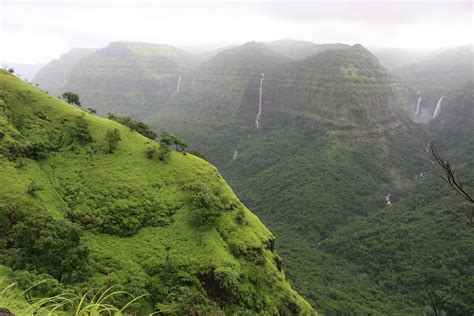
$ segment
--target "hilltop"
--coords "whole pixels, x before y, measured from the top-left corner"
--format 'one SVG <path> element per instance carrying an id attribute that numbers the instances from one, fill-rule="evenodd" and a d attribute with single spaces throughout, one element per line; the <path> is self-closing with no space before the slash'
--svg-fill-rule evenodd
<path id="1" fill-rule="evenodd" d="M 348 48 L 349 45 L 338 43 L 320 44 L 316 44 L 311 42 L 288 39 L 284 39 L 266 43 L 269 48 L 280 54 L 293 60 L 300 60 L 317 54 L 329 50 Z"/>
<path id="2" fill-rule="evenodd" d="M 315 314 L 313 310 L 290 286 L 281 267 L 281 259 L 274 250 L 275 237 L 238 199 L 214 167 L 200 158 L 172 150 L 163 160 L 156 156 L 163 146 L 118 123 L 91 115 L 41 91 L 1 70 L 0 77 L 0 183 L 0 216 L 2 225 L 0 230 L 1 264 L 11 267 L 13 273 L 3 268 L 1 278 L 16 280 L 21 277 L 26 286 L 46 277 L 50 286 L 40 288 L 35 295 L 46 295 L 63 291 L 83 291 L 111 286 L 137 296 L 145 294 L 145 298 L 133 304 L 130 309 L 139 313 L 158 311 L 197 313 L 232 313 Z M 119 139 L 113 148 L 105 134 L 119 134 Z"/>

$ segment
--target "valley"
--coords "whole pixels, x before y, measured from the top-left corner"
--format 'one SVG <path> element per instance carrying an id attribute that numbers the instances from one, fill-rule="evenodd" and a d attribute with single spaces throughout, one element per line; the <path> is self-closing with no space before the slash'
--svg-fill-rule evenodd
<path id="1" fill-rule="evenodd" d="M 277 237 L 277 248 L 284 259 L 283 264 L 295 289 L 322 314 L 423 314 L 429 311 L 428 293 L 449 292 L 451 298 L 443 306 L 448 315 L 464 315 L 473 313 L 473 244 L 473 231 L 445 209 L 462 210 L 467 206 L 439 178 L 440 171 L 429 149 L 429 143 L 434 142 L 442 155 L 454 163 L 465 180 L 473 179 L 473 146 L 474 106 L 472 72 L 473 48 L 452 49 L 433 56 L 415 57 L 412 65 L 386 69 L 373 54 L 362 45 L 326 44 L 319 45 L 296 41 L 278 41 L 269 43 L 253 42 L 203 55 L 191 53 L 170 46 L 144 43 L 115 42 L 76 61 L 63 85 L 48 79 L 54 76 L 41 71 L 33 82 L 56 96 L 68 90 L 78 93 L 85 108 L 95 108 L 102 117 L 111 112 L 141 120 L 157 131 L 168 131 L 184 139 L 218 169 L 239 197 Z"/>

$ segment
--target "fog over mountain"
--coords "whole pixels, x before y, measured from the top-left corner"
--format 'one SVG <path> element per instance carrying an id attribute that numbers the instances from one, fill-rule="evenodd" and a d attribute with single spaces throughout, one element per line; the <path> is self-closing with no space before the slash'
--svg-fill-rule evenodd
<path id="1" fill-rule="evenodd" d="M 472 43 L 473 3 L 466 1 L 352 1 L 82 0 L 5 0 L 1 1 L 0 97 L 0 315 L 115 315 L 426 315 L 474 315 L 474 51 Z"/>
<path id="2" fill-rule="evenodd" d="M 177 1 L 123 0 L 119 1 L 103 0 L 40 0 L 36 1 L 18 0 L 4 0 L 1 4 L 1 33 L 2 41 L 9 44 L 2 47 L 0 58 L 2 62 L 30 63 L 47 62 L 74 47 L 91 48 L 103 47 L 114 41 L 141 41 L 167 44 L 179 47 L 204 47 L 214 48 L 252 41 L 271 41 L 283 38 L 293 38 L 320 43 L 340 42 L 350 44 L 361 43 L 367 46 L 427 49 L 468 44 L 472 39 L 472 5 L 470 1 L 421 1 L 414 3 L 403 1 L 379 1 L 375 2 L 359 1 L 256 1 Z"/>

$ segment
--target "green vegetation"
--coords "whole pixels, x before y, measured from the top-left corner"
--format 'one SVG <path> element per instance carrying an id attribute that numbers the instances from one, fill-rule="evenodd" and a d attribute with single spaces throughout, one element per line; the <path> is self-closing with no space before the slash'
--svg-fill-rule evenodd
<path id="1" fill-rule="evenodd" d="M 5 305 L 18 315 L 33 302 L 45 298 L 82 294 L 108 288 L 142 298 L 127 306 L 124 312 L 144 315 L 154 312 L 166 313 L 235 314 L 314 314 L 313 308 L 291 288 L 283 270 L 277 264 L 279 257 L 268 244 L 275 238 L 238 199 L 213 166 L 193 155 L 185 155 L 168 147 L 184 149 L 184 145 L 175 137 L 166 138 L 166 143 L 159 144 L 116 122 L 100 118 L 73 107 L 2 71 L 0 75 L 0 126 L 3 136 L 0 140 L 0 232 L 1 264 L 12 269 L 0 268 L 0 277 L 19 285 L 22 291 L 42 279 L 47 283 L 29 294 L 16 305 Z M 124 306 L 131 300 L 129 295 L 117 295 L 102 303 L 108 306 Z M 167 147 L 166 163 L 146 156 L 151 147 L 156 153 Z M 105 139 L 108 132 L 115 141 L 120 134 L 121 142 L 107 155 L 110 146 Z M 71 304 L 60 308 L 70 315 Z M 89 303 L 95 299 L 86 296 Z"/>
<path id="2" fill-rule="evenodd" d="M 204 66 L 207 72 L 206 82 L 189 94 L 173 98 L 168 107 L 148 121 L 153 126 L 171 131 L 185 138 L 216 165 L 239 195 L 279 237 L 279 250 L 285 259 L 283 263 L 299 292 L 325 314 L 347 314 L 357 310 L 362 314 L 421 314 L 430 312 L 430 301 L 425 292 L 443 292 L 448 289 L 451 296 L 442 309 L 449 314 L 469 314 L 472 298 L 464 288 L 472 289 L 471 273 L 458 264 L 472 261 L 472 233 L 452 216 L 443 212 L 445 203 L 458 209 L 460 202 L 446 190 L 434 175 L 437 171 L 425 149 L 429 141 L 446 139 L 446 129 L 435 133 L 410 121 L 409 113 L 412 109 L 410 89 L 380 66 L 375 58 L 359 45 L 350 48 L 324 52 L 304 60 L 286 65 L 285 71 L 277 69 L 283 66 L 255 66 L 254 73 L 222 70 L 220 63 L 214 68 L 212 59 Z M 260 69 L 266 71 L 263 86 L 263 112 L 259 129 L 255 129 L 254 121 L 258 105 Z M 463 161 L 455 147 L 469 146 L 468 122 L 458 122 L 458 128 L 464 130 L 450 151 Z M 468 97 L 465 92 L 446 97 L 446 107 L 456 96 L 456 103 L 464 104 L 462 118 L 472 107 L 464 100 Z M 231 60 L 233 67 L 238 67 L 242 55 Z M 390 193 L 391 203 L 388 207 L 385 198 Z M 233 161 L 233 151 L 238 150 L 238 157 Z M 439 192 L 447 195 L 441 199 Z"/>
<path id="3" fill-rule="evenodd" d="M 76 105 L 80 107 L 81 107 L 80 97 L 75 93 L 71 92 L 66 92 L 62 94 L 63 99 L 68 103 L 72 105 Z"/>
<path id="4" fill-rule="evenodd" d="M 75 125 L 73 131 L 73 136 L 83 145 L 92 141 L 93 139 L 90 132 L 89 127 L 89 122 L 86 120 L 84 112 L 80 114 L 80 115 L 75 118 Z"/>
<path id="5" fill-rule="evenodd" d="M 254 210 L 278 237 L 278 248 L 285 261 L 276 256 L 272 259 L 278 270 L 284 268 L 300 293 L 322 312 L 328 314 L 429 314 L 431 303 L 427 293 L 450 294 L 441 311 L 450 315 L 473 315 L 473 273 L 469 263 L 473 261 L 473 233 L 444 208 L 446 204 L 461 213 L 464 206 L 435 176 L 437 170 L 425 145 L 432 141 L 442 150 L 441 154 L 458 165 L 469 183 L 473 171 L 472 84 L 460 87 L 471 72 L 472 50 L 453 51 L 441 58 L 406 69 L 407 73 L 396 70 L 412 87 L 385 70 L 373 55 L 360 45 L 311 45 L 311 43 L 281 41 L 270 43 L 250 43 L 224 51 L 195 68 L 179 60 L 142 69 L 136 61 L 145 63 L 143 55 L 153 55 L 157 50 L 138 44 L 139 49 L 130 48 L 130 44 L 116 43 L 100 51 L 100 56 L 86 59 L 70 83 L 71 90 L 78 91 L 103 113 L 111 111 L 143 120 L 156 130 L 170 132 L 189 141 L 194 156 L 203 157 L 200 152 L 219 168 L 242 200 Z M 200 180 L 186 183 L 187 202 L 193 216 L 189 218 L 203 232 L 213 231 L 198 223 L 220 222 L 231 214 L 238 226 L 247 223 L 247 215 L 240 207 L 230 210 L 216 187 Z M 240 291 L 229 294 L 224 289 L 235 288 L 236 270 L 222 267 L 202 271 L 199 279 L 205 283 L 220 284 L 207 294 L 215 297 L 217 290 L 232 302 Z M 416 103 L 416 90 L 422 90 L 423 104 L 435 104 L 442 94 L 446 94 L 440 117 L 428 126 L 415 125 L 409 118 Z M 140 153 L 150 161 L 167 166 L 173 162 L 173 138 L 167 133 L 160 138 L 160 145 L 148 144 Z M 262 249 L 237 242 L 229 244 L 229 252 L 259 266 L 263 262 Z M 265 74 L 262 98 L 262 113 L 259 129 L 255 128 L 261 73 Z M 183 308 L 168 301 L 166 289 L 155 289 L 169 310 Z M 158 279 L 176 279 L 180 275 L 173 268 L 167 274 L 155 273 Z M 184 301 L 191 297 L 202 303 L 202 297 L 193 291 L 179 292 Z M 167 261 L 172 263 L 174 248 L 164 245 Z M 197 281 L 183 275 L 182 284 Z M 199 204 L 212 206 L 201 211 Z M 129 62 L 124 56 L 137 58 Z M 176 88 L 181 76 L 179 94 Z M 271 238 L 267 247 L 273 249 Z"/>
<path id="6" fill-rule="evenodd" d="M 167 146 L 174 145 L 177 152 L 178 151 L 185 152 L 185 151 L 188 146 L 188 145 L 184 140 L 180 139 L 173 135 L 168 133 L 169 132 L 163 132 L 161 133 L 160 134 L 160 144 L 163 144 Z"/>
<path id="7" fill-rule="evenodd" d="M 145 297 L 138 297 L 134 298 L 124 291 L 113 291 L 110 287 L 109 289 L 81 294 L 70 293 L 54 295 L 38 299 L 33 299 L 31 294 L 37 292 L 44 293 L 44 285 L 48 282 L 45 280 L 39 281 L 30 286 L 26 290 L 22 290 L 16 283 L 8 283 L 4 279 L 0 281 L 0 301 L 3 307 L 2 312 L 13 312 L 18 316 L 41 315 L 60 316 L 64 315 L 85 316 L 99 316 L 105 313 L 109 315 L 119 316 L 129 314 L 125 311 L 133 304 L 136 304 Z M 128 298 L 128 302 L 120 308 L 110 303 L 119 296 Z M 3 274 L 11 274 L 10 270 L 0 266 Z"/>
<path id="8" fill-rule="evenodd" d="M 21 215 L 15 221 L 11 230 L 6 234 L 9 243 L 6 247 L 5 257 L 7 258 L 7 264 L 16 270 L 25 270 L 48 274 L 65 284 L 83 280 L 89 272 L 89 252 L 86 246 L 81 244 L 80 229 L 66 220 L 58 219 L 45 215 Z"/>
<path id="9" fill-rule="evenodd" d="M 112 152 L 116 149 L 119 142 L 121 140 L 120 133 L 118 129 L 113 129 L 107 131 L 104 138 L 107 144 L 107 153 L 114 153 Z"/>
<path id="10" fill-rule="evenodd" d="M 112 113 L 108 113 L 108 118 L 130 128 L 132 130 L 133 130 L 150 139 L 153 140 L 157 137 L 157 135 L 154 131 L 150 130 L 149 126 L 141 122 L 131 119 L 133 118 L 127 117 L 123 117 L 116 115 Z"/>

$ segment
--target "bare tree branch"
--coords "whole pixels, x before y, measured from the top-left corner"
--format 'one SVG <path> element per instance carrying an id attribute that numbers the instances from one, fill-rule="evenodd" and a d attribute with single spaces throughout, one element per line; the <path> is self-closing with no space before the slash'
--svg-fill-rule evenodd
<path id="1" fill-rule="evenodd" d="M 423 288 L 429 298 L 431 307 L 435 316 L 439 316 L 441 311 L 444 304 L 449 298 L 450 297 L 448 289 L 445 289 L 444 294 L 437 295 L 435 292 L 430 293 L 432 292 L 428 291 L 424 286 Z"/>
<path id="2" fill-rule="evenodd" d="M 466 218 L 453 211 L 448 211 L 457 217 L 457 218 L 463 220 L 467 224 L 472 227 L 474 227 L 474 197 L 464 189 L 463 183 L 459 177 L 459 174 L 454 170 L 452 168 L 449 162 L 444 160 L 439 154 L 433 143 L 431 143 L 430 146 L 431 151 L 437 162 L 444 172 L 444 176 L 440 177 L 449 185 L 460 195 L 472 205 L 472 208 L 468 215 L 468 217 Z"/>

